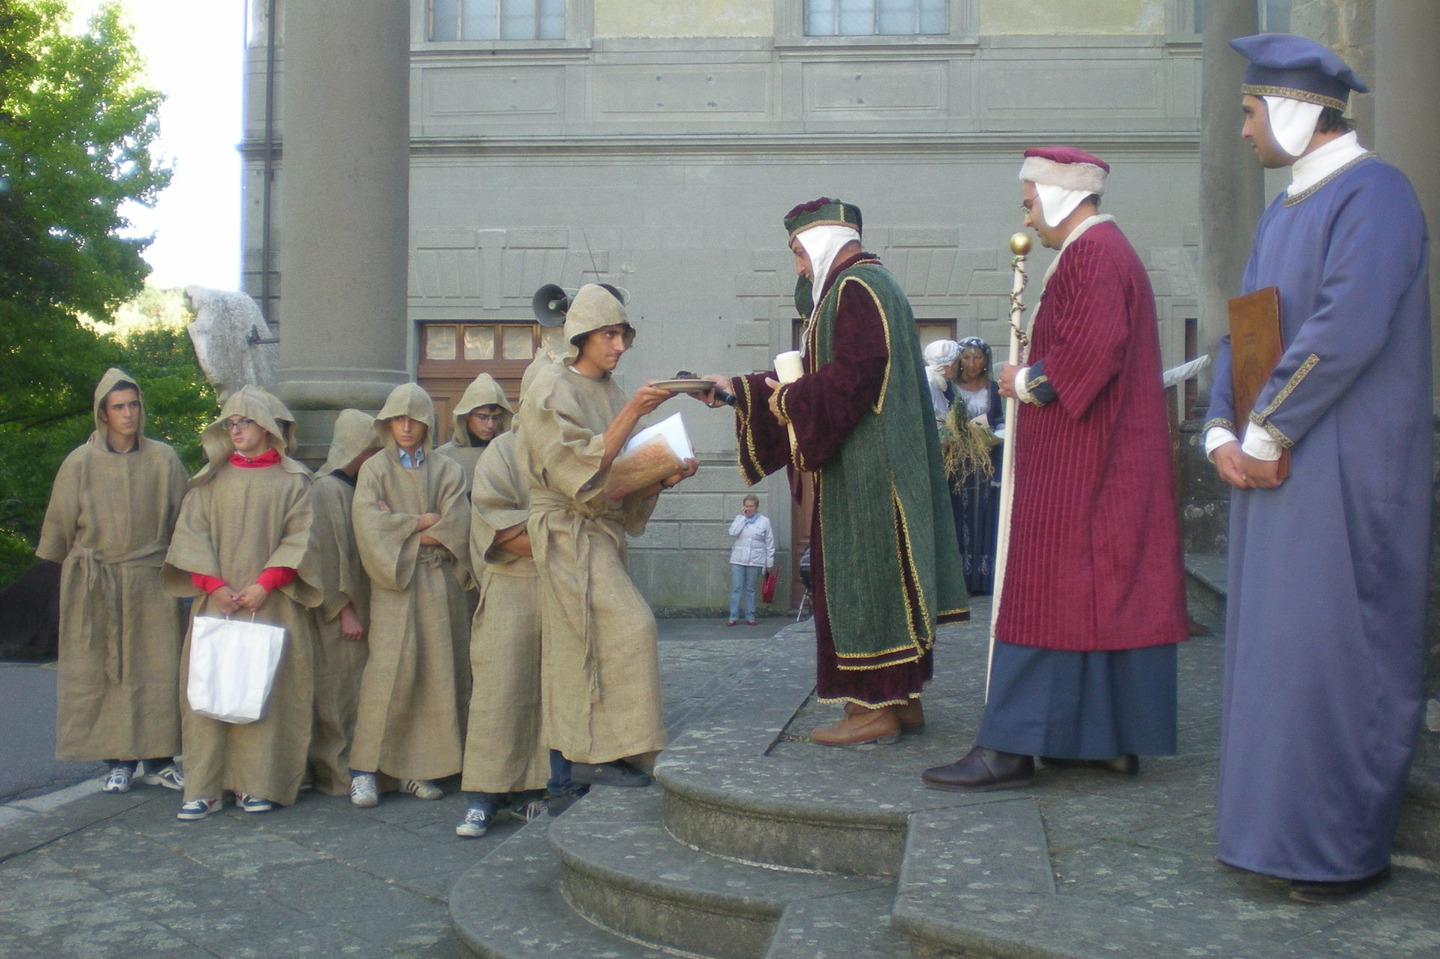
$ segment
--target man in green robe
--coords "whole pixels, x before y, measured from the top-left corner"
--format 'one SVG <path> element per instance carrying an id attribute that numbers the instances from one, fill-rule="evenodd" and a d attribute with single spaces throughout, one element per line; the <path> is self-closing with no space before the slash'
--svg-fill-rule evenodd
<path id="1" fill-rule="evenodd" d="M 927 379 L 912 311 L 895 278 L 860 245 L 861 214 L 854 205 L 823 197 L 792 209 L 784 218 L 801 285 L 812 289 L 802 341 L 803 376 L 782 386 L 773 372 L 711 379 L 734 398 L 741 473 L 750 485 L 781 468 L 789 469 L 793 490 L 808 478 L 815 490 L 810 542 L 817 645 L 817 692 L 821 701 L 846 705 L 841 721 L 812 731 L 812 742 L 835 746 L 894 741 L 901 732 L 921 728 L 921 689 L 932 673 L 936 624 L 968 618 L 968 606 Z"/>

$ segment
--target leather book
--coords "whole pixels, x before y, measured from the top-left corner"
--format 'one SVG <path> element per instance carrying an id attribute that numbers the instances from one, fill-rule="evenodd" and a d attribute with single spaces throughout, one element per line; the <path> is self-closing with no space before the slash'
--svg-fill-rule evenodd
<path id="1" fill-rule="evenodd" d="M 1242 436 L 1258 395 L 1270 378 L 1284 351 L 1278 287 L 1270 286 L 1228 301 L 1234 412 L 1234 421 Z M 1284 448 L 1281 453 L 1279 469 L 1282 480 L 1289 475 L 1290 451 Z"/>

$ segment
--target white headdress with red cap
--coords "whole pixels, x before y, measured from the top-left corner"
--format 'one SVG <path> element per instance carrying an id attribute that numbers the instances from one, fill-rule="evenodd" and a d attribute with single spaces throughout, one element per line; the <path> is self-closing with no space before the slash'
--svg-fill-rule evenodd
<path id="1" fill-rule="evenodd" d="M 1057 227 L 1087 196 L 1103 194 L 1109 167 L 1104 161 L 1084 151 L 1069 147 L 1027 148 L 1019 175 L 1020 181 L 1034 183 L 1039 197 L 1045 222 L 1051 228 Z"/>

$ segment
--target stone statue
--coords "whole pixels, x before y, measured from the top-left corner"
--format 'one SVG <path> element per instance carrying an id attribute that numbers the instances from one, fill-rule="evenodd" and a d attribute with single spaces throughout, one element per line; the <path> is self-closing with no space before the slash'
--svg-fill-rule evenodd
<path id="1" fill-rule="evenodd" d="M 187 328 L 200 365 L 207 378 L 217 391 L 219 402 L 223 404 L 231 393 L 246 385 L 256 385 L 272 391 L 278 378 L 279 358 L 275 334 L 262 315 L 255 301 L 245 293 L 190 286 L 184 290 L 187 305 L 196 318 Z"/>

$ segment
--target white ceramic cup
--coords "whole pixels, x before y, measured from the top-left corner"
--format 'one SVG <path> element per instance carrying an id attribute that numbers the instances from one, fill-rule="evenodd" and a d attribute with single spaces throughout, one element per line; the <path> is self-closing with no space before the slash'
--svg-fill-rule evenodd
<path id="1" fill-rule="evenodd" d="M 804 367 L 802 355 L 799 351 L 786 351 L 775 356 L 774 361 L 777 377 L 782 384 L 794 382 L 804 376 Z"/>

